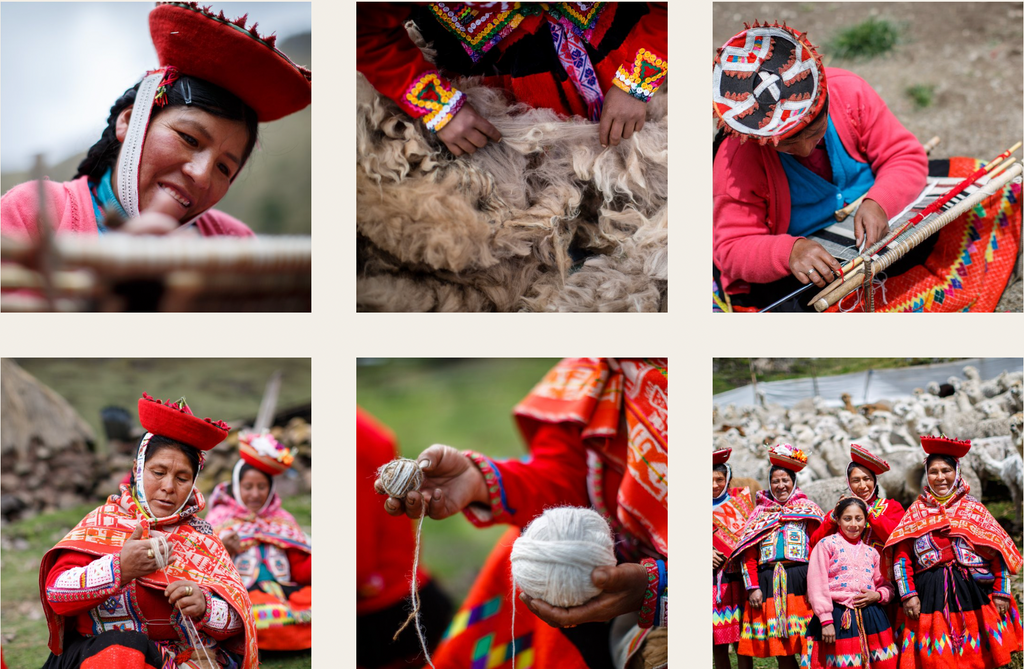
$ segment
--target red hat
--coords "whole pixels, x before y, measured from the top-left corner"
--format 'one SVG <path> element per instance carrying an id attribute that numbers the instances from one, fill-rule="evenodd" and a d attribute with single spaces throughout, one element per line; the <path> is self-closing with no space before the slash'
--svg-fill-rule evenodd
<path id="1" fill-rule="evenodd" d="M 807 465 L 807 455 L 800 450 L 793 446 L 788 444 L 780 444 L 769 447 L 769 459 L 772 464 L 783 468 L 795 473 L 800 471 Z"/>
<path id="2" fill-rule="evenodd" d="M 293 62 L 275 47 L 276 35 L 262 36 L 256 31 L 257 23 L 246 29 L 247 14 L 233 21 L 227 19 L 222 11 L 217 15 L 193 2 L 185 3 L 169 2 L 159 4 L 149 15 L 150 31 L 161 67 L 173 67 L 182 73 L 208 81 L 234 94 L 255 111 L 260 122 L 273 121 L 305 108 L 311 103 L 311 71 Z"/>
<path id="3" fill-rule="evenodd" d="M 851 444 L 851 458 L 854 464 L 865 467 L 877 476 L 890 470 L 890 465 L 884 460 L 876 456 L 862 446 L 855 444 Z"/>
<path id="4" fill-rule="evenodd" d="M 725 448 L 713 452 L 713 464 L 716 465 L 721 464 L 725 464 L 729 459 L 731 455 L 732 449 L 730 448 Z"/>
<path id="5" fill-rule="evenodd" d="M 935 437 L 927 436 L 921 438 L 921 445 L 925 452 L 929 455 L 937 454 L 950 456 L 958 459 L 967 454 L 971 447 L 971 440 L 960 440 L 943 437 Z"/>
<path id="6" fill-rule="evenodd" d="M 228 435 L 229 427 L 221 421 L 214 421 L 209 418 L 200 419 L 194 415 L 182 398 L 175 402 L 169 401 L 163 402 L 144 393 L 138 402 L 139 420 L 143 427 L 150 433 L 163 436 L 204 451 L 210 450 L 223 441 Z"/>
<path id="7" fill-rule="evenodd" d="M 290 468 L 294 458 L 294 453 L 274 438 L 269 432 L 257 433 L 245 432 L 240 435 L 239 440 L 240 457 L 247 463 L 269 475 L 274 476 L 283 472 Z"/>

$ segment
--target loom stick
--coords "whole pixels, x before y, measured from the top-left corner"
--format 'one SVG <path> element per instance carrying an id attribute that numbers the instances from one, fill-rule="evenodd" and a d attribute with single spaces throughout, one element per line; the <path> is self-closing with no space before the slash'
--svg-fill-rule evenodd
<path id="1" fill-rule="evenodd" d="M 923 145 L 926 155 L 929 155 L 934 148 L 941 142 L 940 137 L 936 135 Z"/>
<path id="2" fill-rule="evenodd" d="M 849 216 L 855 212 L 857 208 L 861 205 L 866 197 L 866 193 L 841 209 L 836 211 L 834 215 L 836 222 L 842 222 Z"/>

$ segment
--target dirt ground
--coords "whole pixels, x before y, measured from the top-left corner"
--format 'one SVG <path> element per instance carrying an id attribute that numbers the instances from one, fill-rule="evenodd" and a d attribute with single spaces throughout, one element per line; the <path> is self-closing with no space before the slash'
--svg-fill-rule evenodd
<path id="1" fill-rule="evenodd" d="M 1024 3 L 717 3 L 713 10 L 713 52 L 748 22 L 778 20 L 807 33 L 811 42 L 818 47 L 826 66 L 843 68 L 858 74 L 871 84 L 905 126 L 924 143 L 937 134 L 941 141 L 930 157 L 969 156 L 988 160 L 1024 137 Z M 840 31 L 871 17 L 888 20 L 900 27 L 901 40 L 890 54 L 870 60 L 846 60 L 830 57 L 828 45 Z M 1012 279 L 997 311 L 1022 311 L 1022 284 L 1019 277 Z M 934 86 L 933 104 L 922 109 L 916 108 L 906 90 L 915 85 Z"/>

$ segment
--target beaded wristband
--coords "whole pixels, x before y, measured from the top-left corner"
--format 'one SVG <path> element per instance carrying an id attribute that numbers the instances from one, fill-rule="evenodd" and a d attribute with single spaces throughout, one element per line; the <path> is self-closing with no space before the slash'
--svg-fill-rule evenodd
<path id="1" fill-rule="evenodd" d="M 404 96 L 404 101 L 414 115 L 422 118 L 428 130 L 435 133 L 446 125 L 457 113 L 465 102 L 464 94 L 438 75 L 436 71 L 429 71 L 421 75 L 410 84 Z"/>
<path id="2" fill-rule="evenodd" d="M 644 558 L 640 564 L 646 569 L 648 581 L 646 590 L 639 614 L 638 626 L 641 628 L 649 628 L 654 626 L 657 609 L 658 594 L 660 589 L 658 561 L 652 558 Z"/>
<path id="3" fill-rule="evenodd" d="M 615 86 L 641 101 L 647 102 L 662 84 L 667 73 L 667 61 L 658 57 L 653 53 L 642 48 L 639 49 L 629 70 L 624 66 L 619 67 L 613 80 Z"/>
<path id="4" fill-rule="evenodd" d="M 483 455 L 474 451 L 467 450 L 462 453 L 471 460 L 484 477 L 488 493 L 490 509 L 494 520 L 506 512 L 515 513 L 506 506 L 500 477 L 492 463 Z"/>

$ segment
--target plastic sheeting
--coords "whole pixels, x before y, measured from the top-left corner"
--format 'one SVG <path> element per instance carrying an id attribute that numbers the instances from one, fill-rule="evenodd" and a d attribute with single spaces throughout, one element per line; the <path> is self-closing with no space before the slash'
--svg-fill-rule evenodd
<path id="1" fill-rule="evenodd" d="M 1021 372 L 1024 368 L 1024 358 L 990 358 L 965 360 L 954 362 L 895 369 L 884 369 L 826 377 L 808 378 L 758 383 L 756 387 L 759 392 L 764 394 L 767 403 L 789 407 L 802 400 L 819 395 L 828 405 L 843 405 L 841 395 L 848 393 L 856 404 L 870 403 L 883 399 L 889 400 L 913 394 L 915 388 L 925 388 L 929 382 L 946 383 L 951 376 L 964 377 L 963 369 L 969 365 L 977 368 L 982 379 L 989 380 L 1004 372 Z M 752 384 L 714 395 L 713 400 L 716 405 L 757 405 Z"/>

